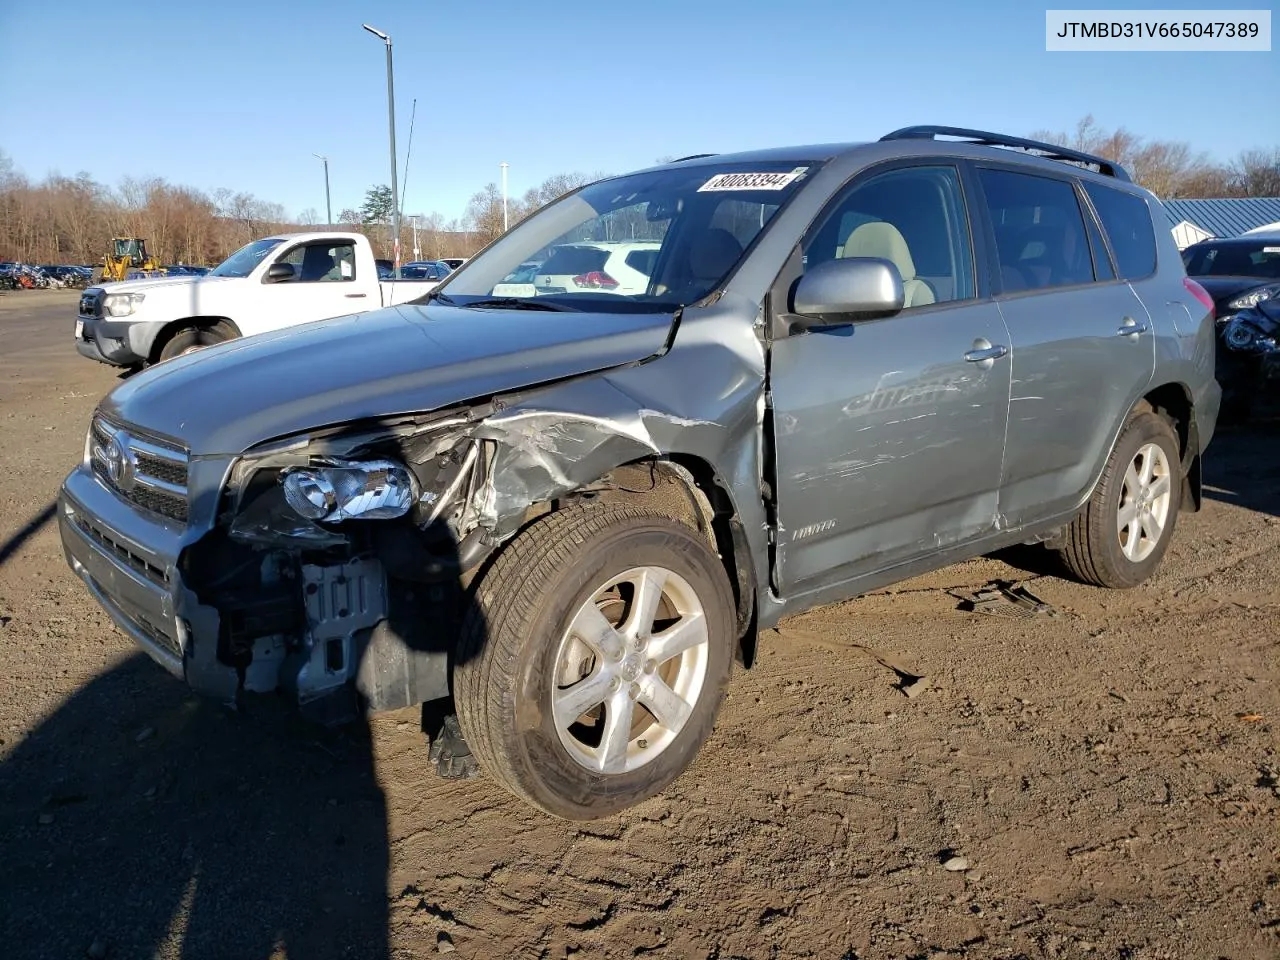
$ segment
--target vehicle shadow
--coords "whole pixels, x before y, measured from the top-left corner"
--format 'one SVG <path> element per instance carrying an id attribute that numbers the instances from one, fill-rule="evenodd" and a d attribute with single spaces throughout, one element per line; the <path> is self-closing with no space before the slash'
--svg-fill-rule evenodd
<path id="1" fill-rule="evenodd" d="M 285 703 L 261 697 L 239 712 L 194 696 L 140 653 L 80 689 L 10 754 L 0 769 L 0 822 L 5 868 L 0 874 L 0 935 L 6 957 L 151 956 L 268 958 L 284 952 L 290 957 L 386 957 L 386 804 L 374 776 L 369 726 L 359 722 L 335 731 L 312 726 L 291 714 Z"/>
<path id="2" fill-rule="evenodd" d="M 139 652 L 82 686 L 6 754 L 0 772 L 0 952 L 6 960 L 41 957 L 168 957 L 255 960 L 334 958 L 389 960 L 387 802 L 376 775 L 372 725 L 362 714 L 330 728 L 305 718 L 295 705 L 275 694 L 245 694 L 234 707 L 195 694 Z M 406 649 L 453 649 L 459 613 L 402 636 Z M 423 723 L 436 733 L 449 701 L 436 701 L 422 708 Z M 461 612 L 466 595 L 458 585 L 442 591 Z"/>
<path id="3" fill-rule="evenodd" d="M 1246 424 L 1219 427 L 1205 458 L 1204 475 L 1204 497 L 1211 499 L 1272 516 L 1280 516 L 1280 418 L 1256 418 Z"/>
<path id="4" fill-rule="evenodd" d="M 1213 500 L 1272 516 L 1280 516 L 1280 420 L 1255 419 L 1247 424 L 1219 426 L 1204 459 L 1203 501 Z M 1063 576 L 1063 567 L 1054 553 L 1037 545 L 1016 545 L 992 553 L 988 556 L 1034 576 Z"/>
<path id="5" fill-rule="evenodd" d="M 56 513 L 56 501 L 51 501 L 36 515 L 29 520 L 13 534 L 0 545 L 0 564 L 4 563 L 47 524 L 53 519 Z"/>

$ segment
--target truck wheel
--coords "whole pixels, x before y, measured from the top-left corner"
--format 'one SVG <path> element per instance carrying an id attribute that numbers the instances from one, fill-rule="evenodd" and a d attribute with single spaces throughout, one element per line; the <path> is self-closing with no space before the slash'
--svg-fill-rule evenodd
<path id="1" fill-rule="evenodd" d="M 1132 416 L 1117 441 L 1089 502 L 1067 529 L 1067 543 L 1061 554 L 1070 571 L 1086 583 L 1116 589 L 1133 588 L 1149 578 L 1162 559 L 1174 532 L 1182 490 L 1178 439 L 1168 418 L 1147 409 Z"/>
<path id="2" fill-rule="evenodd" d="M 573 821 L 605 817 L 662 791 L 686 768 L 710 733 L 731 670 L 735 624 L 733 595 L 723 565 L 696 531 L 676 521 L 632 507 L 595 505 L 565 509 L 535 522 L 506 547 L 482 579 L 464 627 L 454 671 L 454 697 L 461 727 L 482 769 L 517 796 L 552 815 Z"/>
<path id="3" fill-rule="evenodd" d="M 206 327 L 191 326 L 180 329 L 165 343 L 158 356 L 157 363 L 200 350 L 208 346 L 236 338 L 235 331 L 225 322 L 220 321 Z"/>

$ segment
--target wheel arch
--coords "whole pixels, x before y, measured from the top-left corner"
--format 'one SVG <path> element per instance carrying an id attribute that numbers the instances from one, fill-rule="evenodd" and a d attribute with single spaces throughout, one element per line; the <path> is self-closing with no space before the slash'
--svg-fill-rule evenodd
<path id="1" fill-rule="evenodd" d="M 149 363 L 158 362 L 160 354 L 169 341 L 181 330 L 189 328 L 208 329 L 221 323 L 231 328 L 236 338 L 243 336 L 238 326 L 231 318 L 223 316 L 192 316 L 176 319 L 165 324 L 154 335 L 151 343 L 145 354 Z"/>
<path id="2" fill-rule="evenodd" d="M 735 599 L 738 640 L 735 654 L 739 662 L 748 669 L 754 662 L 756 650 L 756 577 L 749 543 L 730 487 L 707 459 L 682 452 L 641 457 L 619 464 L 602 473 L 598 479 L 550 499 L 544 499 L 527 507 L 520 528 L 571 503 L 586 500 L 636 505 L 684 522 L 704 535 L 724 567 Z M 484 560 L 483 567 L 487 568 L 501 548 Z"/>
<path id="3" fill-rule="evenodd" d="M 1168 418 L 1172 423 L 1178 439 L 1183 481 L 1181 508 L 1182 512 L 1200 512 L 1202 505 L 1202 479 L 1200 439 L 1195 415 L 1195 406 L 1192 392 L 1187 385 L 1179 381 L 1170 381 L 1148 390 L 1134 411 L 1145 407 Z"/>

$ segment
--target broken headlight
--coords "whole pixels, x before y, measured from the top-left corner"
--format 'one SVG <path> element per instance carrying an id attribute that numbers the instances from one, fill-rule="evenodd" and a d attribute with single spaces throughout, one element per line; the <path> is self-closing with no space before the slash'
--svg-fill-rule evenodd
<path id="1" fill-rule="evenodd" d="M 1228 305 L 1229 309 L 1237 310 L 1255 307 L 1258 303 L 1272 298 L 1280 294 L 1280 284 L 1259 287 L 1231 301 Z"/>
<path id="2" fill-rule="evenodd" d="M 402 516 L 410 511 L 416 499 L 416 484 L 410 472 L 403 466 L 390 461 L 337 461 L 321 466 L 288 469 L 282 474 L 280 480 L 286 502 L 299 515 L 309 520 L 335 522 L 349 519 L 387 519 Z"/>
<path id="3" fill-rule="evenodd" d="M 1233 350 L 1269 353 L 1277 349 L 1276 338 L 1239 316 L 1230 318 L 1222 332 L 1223 341 Z"/>

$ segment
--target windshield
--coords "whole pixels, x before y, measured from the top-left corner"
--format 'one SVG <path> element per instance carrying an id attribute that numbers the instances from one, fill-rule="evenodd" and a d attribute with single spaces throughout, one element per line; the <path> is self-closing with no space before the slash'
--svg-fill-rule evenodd
<path id="1" fill-rule="evenodd" d="M 248 276 L 257 265 L 275 248 L 284 241 L 279 238 L 270 238 L 250 242 L 238 250 L 209 272 L 210 276 L 243 278 Z"/>
<path id="2" fill-rule="evenodd" d="M 616 312 L 664 312 L 695 302 L 717 289 L 778 210 L 818 168 L 817 161 L 799 160 L 679 166 L 600 181 L 531 215 L 439 287 L 444 301 L 464 305 L 500 297 L 506 305 L 535 300 L 540 308 Z"/>
<path id="3" fill-rule="evenodd" d="M 1265 279 L 1280 279 L 1280 240 L 1251 242 L 1234 241 L 1227 243 L 1207 245 L 1187 251 L 1186 272 L 1191 276 L 1238 276 Z"/>

